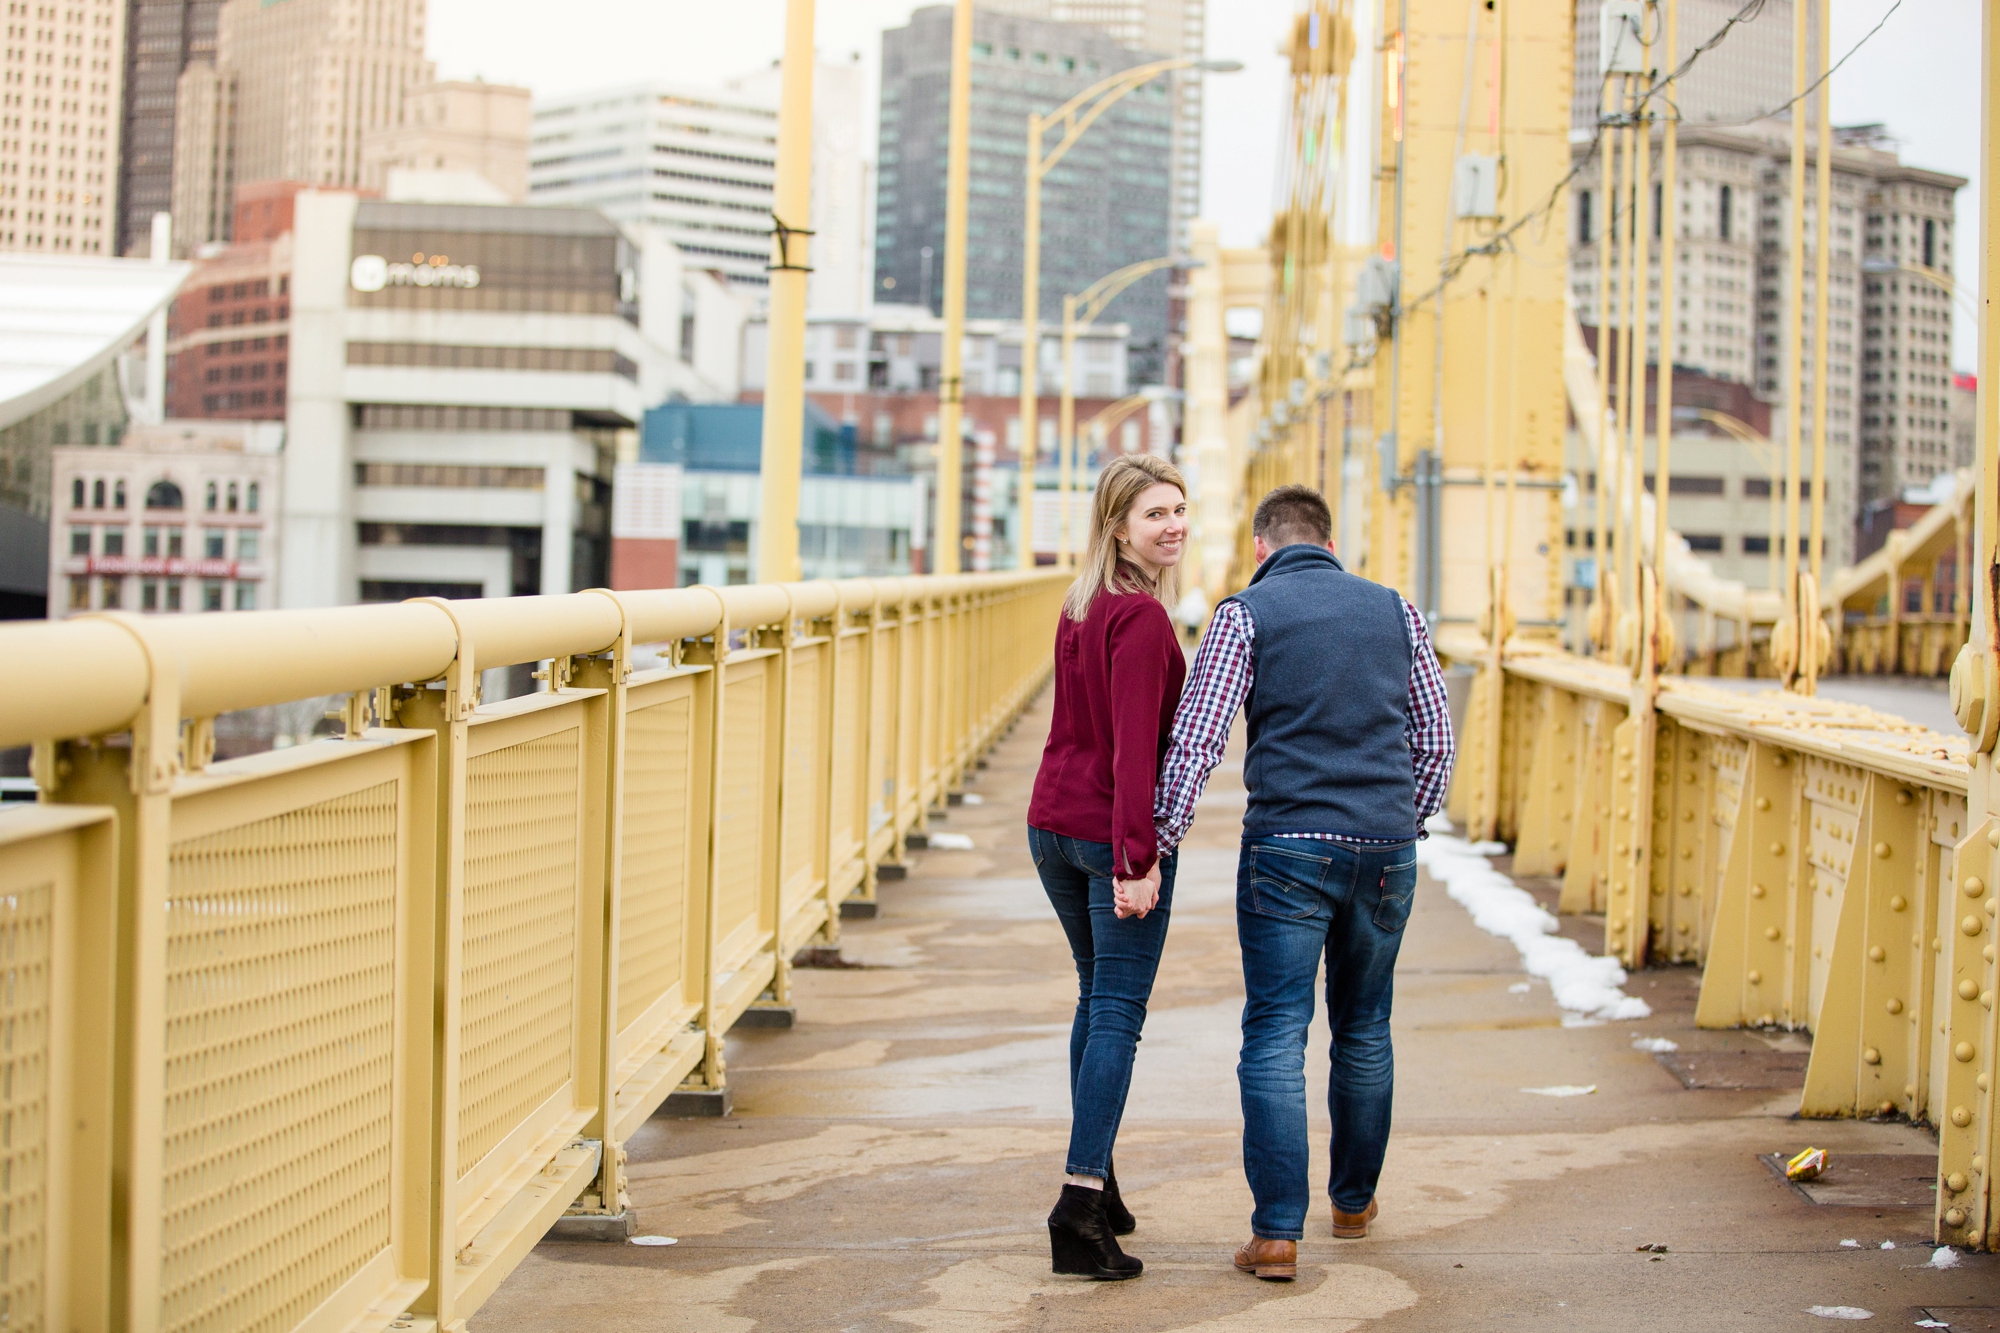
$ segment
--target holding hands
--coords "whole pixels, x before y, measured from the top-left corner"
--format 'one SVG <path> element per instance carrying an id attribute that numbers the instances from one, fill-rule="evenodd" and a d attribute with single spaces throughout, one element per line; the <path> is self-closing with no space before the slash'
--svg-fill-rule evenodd
<path id="1" fill-rule="evenodd" d="M 1114 879 L 1114 900 L 1116 916 L 1120 919 L 1135 917 L 1143 918 L 1156 906 L 1161 886 L 1161 870 L 1157 860 L 1146 876 L 1138 879 Z"/>

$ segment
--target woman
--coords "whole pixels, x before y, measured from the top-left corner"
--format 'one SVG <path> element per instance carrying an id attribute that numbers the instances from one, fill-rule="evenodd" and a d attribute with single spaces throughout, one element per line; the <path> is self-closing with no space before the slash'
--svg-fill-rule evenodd
<path id="1" fill-rule="evenodd" d="M 1079 997 L 1069 1046 L 1073 1125 L 1061 1198 L 1048 1219 L 1054 1272 L 1112 1280 L 1138 1277 L 1144 1265 L 1122 1252 L 1116 1239 L 1137 1225 L 1119 1197 L 1111 1153 L 1129 1088 L 1134 1052 L 1165 939 L 1175 860 L 1159 856 L 1152 816 L 1156 783 L 1185 676 L 1185 659 L 1165 605 L 1176 596 L 1176 571 L 1188 534 L 1185 485 L 1174 466 L 1150 455 L 1115 460 L 1099 477 L 1082 571 L 1069 591 L 1056 635 L 1053 721 L 1028 812 L 1030 848 L 1041 879 L 1067 937 L 1078 971 Z"/>

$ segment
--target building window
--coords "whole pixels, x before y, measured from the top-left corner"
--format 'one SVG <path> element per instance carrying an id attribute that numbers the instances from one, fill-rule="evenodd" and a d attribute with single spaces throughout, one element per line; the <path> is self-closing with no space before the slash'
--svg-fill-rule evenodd
<path id="1" fill-rule="evenodd" d="M 146 509 L 177 510 L 184 508 L 184 500 L 179 487 L 170 481 L 162 480 L 150 486 L 147 494 Z"/>
<path id="2" fill-rule="evenodd" d="M 92 552 L 92 529 L 88 526 L 73 526 L 70 531 L 70 556 L 89 556 Z"/>
<path id="3" fill-rule="evenodd" d="M 216 482 L 211 481 L 206 484 L 205 499 L 205 509 L 209 512 L 215 512 L 218 508 L 218 487 Z"/>
<path id="4" fill-rule="evenodd" d="M 71 491 L 71 508 L 76 509 L 82 509 L 86 502 L 86 483 L 81 477 L 73 479 Z"/>
<path id="5" fill-rule="evenodd" d="M 1733 214 L 1733 191 L 1730 185 L 1725 184 L 1720 187 L 1718 201 L 1718 232 L 1720 239 L 1727 241 L 1732 238 Z"/>
<path id="6" fill-rule="evenodd" d="M 156 557 L 160 554 L 161 530 L 158 526 L 148 526 L 143 529 L 142 536 L 142 555 L 149 557 Z"/>
<path id="7" fill-rule="evenodd" d="M 238 511 L 239 505 L 239 488 L 237 483 L 232 481 L 227 485 L 226 500 L 226 511 L 233 513 Z"/>
<path id="8" fill-rule="evenodd" d="M 165 585 L 165 611 L 176 612 L 182 610 L 183 603 L 182 592 L 182 581 L 178 579 L 169 579 Z"/>
<path id="9" fill-rule="evenodd" d="M 181 558 L 184 554 L 184 547 L 183 543 L 184 529 L 179 526 L 165 528 L 166 548 L 165 554 L 169 558 Z"/>
<path id="10" fill-rule="evenodd" d="M 114 482 L 113 491 L 113 508 L 121 511 L 126 508 L 126 487 L 123 479 L 119 479 Z"/>
<path id="11" fill-rule="evenodd" d="M 1924 267 L 1935 267 L 1936 239 L 1936 220 L 1926 218 L 1923 223 L 1923 239 L 1922 246 Z"/>
<path id="12" fill-rule="evenodd" d="M 224 587 L 222 579 L 205 579 L 202 584 L 202 611 L 221 611 L 224 606 Z"/>
<path id="13" fill-rule="evenodd" d="M 148 579 L 141 582 L 140 610 L 147 612 L 153 612 L 159 610 L 159 584 L 157 580 Z"/>
<path id="14" fill-rule="evenodd" d="M 259 484 L 253 481 L 248 484 L 246 494 L 246 511 L 254 513 L 259 511 Z"/>
<path id="15" fill-rule="evenodd" d="M 100 608 L 110 610 L 122 609 L 122 577 L 111 576 L 100 579 Z"/>
<path id="16" fill-rule="evenodd" d="M 204 532 L 203 556 L 207 559 L 225 559 L 227 555 L 226 545 L 227 541 L 227 529 L 207 528 Z"/>
<path id="17" fill-rule="evenodd" d="M 240 611 L 256 610 L 257 605 L 257 584 L 247 582 L 239 582 L 234 585 L 234 609 Z"/>
<path id="18" fill-rule="evenodd" d="M 92 486 L 92 508 L 102 510 L 106 505 L 106 489 L 105 482 L 101 479 L 97 479 Z"/>
<path id="19" fill-rule="evenodd" d="M 107 527 L 104 531 L 102 542 L 102 553 L 107 556 L 123 556 L 125 552 L 125 542 L 126 530 L 122 527 Z"/>
<path id="20" fill-rule="evenodd" d="M 242 561 L 254 561 L 259 559 L 260 534 L 255 530 L 246 529 L 239 532 L 237 539 L 237 560 Z"/>
<path id="21" fill-rule="evenodd" d="M 1589 245 L 1592 241 L 1592 221 L 1593 191 L 1585 190 L 1579 192 L 1577 198 L 1577 239 L 1579 245 Z"/>

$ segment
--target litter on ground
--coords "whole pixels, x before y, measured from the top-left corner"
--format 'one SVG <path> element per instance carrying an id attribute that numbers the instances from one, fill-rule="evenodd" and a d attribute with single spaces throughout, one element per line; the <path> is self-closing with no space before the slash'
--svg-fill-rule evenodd
<path id="1" fill-rule="evenodd" d="M 1570 1097 L 1594 1094 L 1597 1090 L 1596 1085 L 1554 1085 L 1552 1086 L 1520 1089 L 1525 1093 L 1553 1097 Z"/>
<path id="2" fill-rule="evenodd" d="M 1928 1267 L 1941 1270 L 1951 1269 L 1959 1266 L 1960 1257 L 1957 1251 L 1947 1246 L 1942 1246 L 1935 1250 L 1929 1262 Z"/>
<path id="3" fill-rule="evenodd" d="M 1808 1307 L 1807 1313 L 1826 1319 L 1849 1320 L 1866 1320 L 1874 1317 L 1872 1312 L 1860 1307 L 1846 1306 L 1816 1306 Z"/>
<path id="4" fill-rule="evenodd" d="M 658 1235 L 643 1235 L 630 1238 L 629 1243 L 633 1245 L 652 1247 L 669 1246 L 677 1244 L 677 1238 Z"/>
<path id="5" fill-rule="evenodd" d="M 1633 1049 L 1648 1053 L 1659 1054 L 1675 1052 L 1679 1049 L 1678 1044 L 1670 1039 L 1662 1037 L 1652 1037 L 1650 1038 L 1639 1038 L 1632 1043 Z"/>
<path id="6" fill-rule="evenodd" d="M 928 835 L 928 845 L 932 850 L 973 850 L 975 844 L 969 835 L 955 833 L 935 832 Z"/>

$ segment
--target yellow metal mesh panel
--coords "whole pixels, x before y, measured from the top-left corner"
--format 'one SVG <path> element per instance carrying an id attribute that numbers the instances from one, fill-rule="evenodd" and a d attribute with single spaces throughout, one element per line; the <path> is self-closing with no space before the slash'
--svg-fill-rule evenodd
<path id="1" fill-rule="evenodd" d="M 170 853 L 166 988 L 161 1327 L 168 1330 L 288 1330 L 388 1244 L 395 981 L 397 785 L 387 783 L 173 845 Z"/>
<path id="2" fill-rule="evenodd" d="M 759 875 L 764 842 L 763 801 L 765 750 L 766 675 L 761 671 L 729 683 L 724 705 L 724 742 L 720 755 L 719 807 L 714 850 L 717 866 L 717 938 L 721 938 L 756 914 Z"/>
<path id="3" fill-rule="evenodd" d="M 633 711 L 627 719 L 620 917 L 618 1028 L 624 1029 L 682 977 L 691 722 L 691 700 L 680 698 Z"/>
<path id="4" fill-rule="evenodd" d="M 500 748 L 467 761 L 464 914 L 461 953 L 460 1084 L 458 1167 L 461 1178 L 569 1079 L 572 1065 L 578 834 L 579 733 L 574 728 Z"/>
<path id="5" fill-rule="evenodd" d="M 49 1057 L 50 913 L 54 885 L 45 882 L 0 892 L 0 1329 L 38 1333 L 45 1327 L 43 1282 L 48 1168 L 46 1125 Z"/>
<path id="6" fill-rule="evenodd" d="M 787 883 L 813 865 L 821 785 L 819 709 L 821 701 L 820 662 L 823 645 L 794 653 L 788 702 L 790 717 L 786 762 L 784 810 L 784 878 Z"/>
<path id="7" fill-rule="evenodd" d="M 863 691 L 867 683 L 858 676 L 863 659 L 863 642 L 858 638 L 848 638 L 837 643 L 837 672 L 834 693 L 831 742 L 832 750 L 832 803 L 829 833 L 835 862 L 843 861 L 859 840 L 863 807 L 868 797 L 867 779 L 860 769 Z"/>

